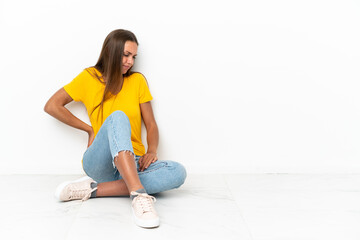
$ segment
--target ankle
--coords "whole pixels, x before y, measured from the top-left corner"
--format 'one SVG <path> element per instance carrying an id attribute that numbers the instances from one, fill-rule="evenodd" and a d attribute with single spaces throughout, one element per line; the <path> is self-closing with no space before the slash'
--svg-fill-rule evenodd
<path id="1" fill-rule="evenodd" d="M 130 193 L 130 197 L 132 200 L 138 195 L 132 194 L 131 193 L 135 192 L 140 194 L 143 193 L 147 193 L 145 189 L 143 188 L 141 188 L 135 191 L 131 191 Z"/>
<path id="2" fill-rule="evenodd" d="M 95 198 L 97 195 L 97 188 L 96 190 L 92 192 L 90 198 Z M 93 189 L 98 187 L 96 186 L 99 185 L 95 182 L 92 182 L 91 184 L 91 188 Z"/>
<path id="3" fill-rule="evenodd" d="M 140 184 L 139 186 L 138 184 L 133 186 L 132 186 L 127 189 L 129 189 L 129 193 L 134 192 L 132 191 L 136 192 L 141 189 L 144 189 L 146 191 L 144 187 Z"/>

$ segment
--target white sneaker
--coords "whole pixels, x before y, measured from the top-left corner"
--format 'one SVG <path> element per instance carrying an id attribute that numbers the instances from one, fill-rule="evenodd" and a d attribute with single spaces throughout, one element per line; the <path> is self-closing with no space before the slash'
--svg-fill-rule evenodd
<path id="1" fill-rule="evenodd" d="M 134 220 L 137 225 L 141 227 L 147 228 L 151 228 L 158 227 L 160 223 L 159 218 L 155 210 L 154 206 L 154 202 L 156 202 L 156 198 L 145 193 L 138 193 L 134 191 L 132 191 L 130 195 L 135 196 L 132 201 L 132 208 Z"/>
<path id="2" fill-rule="evenodd" d="M 60 201 L 80 200 L 84 201 L 90 198 L 92 192 L 93 192 L 98 189 L 97 188 L 96 186 L 93 190 L 91 187 L 91 183 L 96 181 L 91 178 L 87 176 L 84 177 L 74 181 L 68 181 L 63 183 L 58 186 L 55 193 L 55 197 Z"/>

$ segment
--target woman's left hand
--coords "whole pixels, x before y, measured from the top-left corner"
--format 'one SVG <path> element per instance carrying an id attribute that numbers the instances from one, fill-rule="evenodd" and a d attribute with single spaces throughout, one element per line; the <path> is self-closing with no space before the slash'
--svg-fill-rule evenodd
<path id="1" fill-rule="evenodd" d="M 157 161 L 158 160 L 157 155 L 158 154 L 151 152 L 149 152 L 147 153 L 141 157 L 140 158 L 138 164 L 139 162 L 139 170 L 142 171 L 143 171 L 149 167 L 151 163 L 153 163 Z"/>

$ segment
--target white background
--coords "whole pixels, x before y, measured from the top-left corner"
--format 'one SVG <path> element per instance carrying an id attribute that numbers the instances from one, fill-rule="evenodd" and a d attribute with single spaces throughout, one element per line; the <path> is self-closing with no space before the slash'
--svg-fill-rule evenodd
<path id="1" fill-rule="evenodd" d="M 52 94 L 70 81 L 85 68 L 96 63 L 103 42 L 108 33 L 115 29 L 122 28 L 133 31 L 140 42 L 136 68 L 146 76 L 154 99 L 152 103 L 160 132 L 159 159 L 179 161 L 185 165 L 189 173 L 305 173 L 360 172 L 360 96 L 359 92 L 360 62 L 360 5 L 358 1 L 341 0 L 281 1 L 164 1 L 91 1 L 1 0 L 0 5 L 0 16 L 1 130 L 0 174 L 26 173 L 49 174 L 82 173 L 81 159 L 87 143 L 87 134 L 62 124 L 45 113 L 43 107 Z M 76 116 L 88 122 L 84 105 L 72 102 L 68 107 Z M 147 135 L 143 132 L 144 141 Z"/>

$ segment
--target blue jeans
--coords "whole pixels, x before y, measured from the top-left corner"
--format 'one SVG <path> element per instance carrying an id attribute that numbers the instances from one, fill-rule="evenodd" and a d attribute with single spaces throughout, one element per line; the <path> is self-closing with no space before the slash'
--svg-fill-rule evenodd
<path id="1" fill-rule="evenodd" d="M 133 149 L 131 141 L 131 129 L 129 120 L 125 113 L 121 111 L 115 111 L 104 122 L 96 136 L 92 144 L 86 151 L 83 156 L 83 168 L 86 174 L 97 182 L 100 183 L 123 179 L 114 164 L 114 158 L 122 151 L 131 151 L 133 154 Z M 184 167 L 179 163 L 172 161 L 161 161 L 159 160 L 151 164 L 147 169 L 142 172 L 139 171 L 139 165 L 138 163 L 140 156 L 134 154 L 139 177 L 141 182 L 148 194 L 152 194 L 180 187 L 184 182 L 187 175 Z"/>

